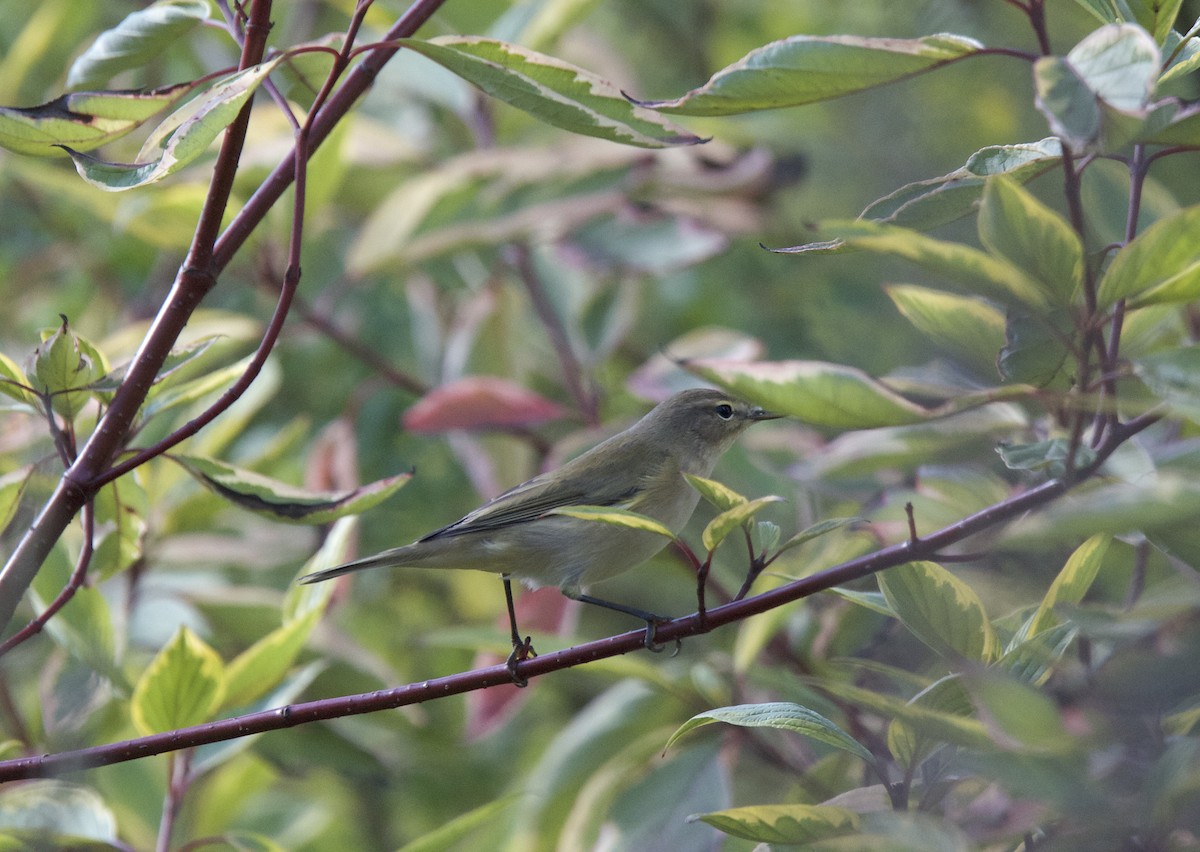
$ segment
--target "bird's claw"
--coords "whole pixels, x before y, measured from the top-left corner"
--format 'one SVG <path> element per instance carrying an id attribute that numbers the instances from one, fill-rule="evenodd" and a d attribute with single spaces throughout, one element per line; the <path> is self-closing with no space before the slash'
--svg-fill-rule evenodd
<path id="1" fill-rule="evenodd" d="M 528 685 L 528 679 L 521 675 L 518 668 L 520 663 L 538 656 L 532 645 L 531 636 L 526 636 L 522 642 L 514 642 L 513 650 L 506 661 L 506 668 L 514 685 L 522 689 Z"/>
<path id="2" fill-rule="evenodd" d="M 649 651 L 653 653 L 661 653 L 666 649 L 666 645 L 658 643 L 656 640 L 657 622 L 651 621 L 647 621 L 647 627 L 644 642 L 644 647 Z M 677 637 L 674 641 L 675 647 L 671 655 L 672 658 L 678 655 L 681 649 L 681 639 Z"/>

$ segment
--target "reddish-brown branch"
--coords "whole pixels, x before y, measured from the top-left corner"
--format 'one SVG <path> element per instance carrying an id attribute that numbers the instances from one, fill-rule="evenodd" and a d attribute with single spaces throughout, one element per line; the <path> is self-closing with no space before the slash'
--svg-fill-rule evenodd
<path id="1" fill-rule="evenodd" d="M 371 693 L 310 701 L 127 741 L 66 752 L 0 762 L 0 782 L 39 777 L 49 777 L 319 721 L 401 707 L 494 686 L 511 685 L 513 679 L 505 664 L 498 665 Z M 656 625 L 656 640 L 666 643 L 698 635 L 910 561 L 933 557 L 940 550 L 1059 498 L 1074 483 L 1052 480 L 916 540 L 899 543 L 744 600 L 728 603 L 708 611 L 703 619 L 698 613 Z M 520 662 L 519 675 L 529 678 L 642 649 L 645 644 L 645 631 L 640 629 Z M 1158 420 L 1157 415 L 1144 415 L 1114 429 L 1092 463 L 1079 471 L 1077 482 L 1092 475 L 1119 445 Z"/>

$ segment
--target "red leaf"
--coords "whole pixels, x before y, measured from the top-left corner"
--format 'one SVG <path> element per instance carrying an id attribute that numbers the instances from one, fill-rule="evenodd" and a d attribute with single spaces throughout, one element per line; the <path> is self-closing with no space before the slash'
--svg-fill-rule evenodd
<path id="1" fill-rule="evenodd" d="M 565 411 L 561 406 L 515 383 L 497 377 L 471 376 L 449 383 L 433 390 L 416 402 L 403 416 L 403 426 L 411 432 L 431 434 L 459 429 L 474 430 L 537 425 L 563 416 Z"/>

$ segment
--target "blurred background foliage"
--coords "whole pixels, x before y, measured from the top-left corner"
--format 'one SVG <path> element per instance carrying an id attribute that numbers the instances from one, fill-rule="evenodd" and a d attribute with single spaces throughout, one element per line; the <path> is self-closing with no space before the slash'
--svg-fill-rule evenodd
<path id="1" fill-rule="evenodd" d="M 978 148 L 1045 137 L 1025 63 L 994 55 L 829 103 L 731 118 L 680 119 L 708 144 L 654 152 L 568 135 L 489 99 L 418 55 L 400 54 L 311 162 L 300 299 L 266 373 L 234 409 L 185 447 L 291 483 L 339 489 L 415 469 L 413 481 L 362 519 L 356 549 L 363 554 L 408 541 L 631 421 L 678 380 L 662 353 L 826 360 L 884 376 L 946 358 L 899 316 L 880 284 L 912 282 L 913 268 L 872 254 L 788 258 L 761 249 L 805 242 L 814 221 L 850 217 L 900 185 L 954 171 Z M 867 683 L 918 689 L 946 665 L 881 613 L 826 595 L 690 641 L 675 659 L 639 654 L 541 678 L 522 694 L 508 689 L 270 734 L 240 745 L 199 750 L 174 834 L 177 843 L 238 832 L 287 849 L 384 848 L 544 849 L 753 848 L 686 817 L 746 803 L 824 801 L 871 777 L 847 754 L 781 735 L 697 733 L 662 755 L 669 734 L 690 716 L 720 705 L 772 699 L 814 706 L 876 745 L 884 730 L 813 687 L 806 676 L 856 670 Z M 211 172 L 207 159 L 149 190 L 106 195 L 80 181 L 66 158 L 31 159 L 1 152 L 0 350 L 19 362 L 63 316 L 116 364 L 131 355 L 186 250 Z M 831 3 L 803 0 L 449 3 L 421 34 L 493 34 L 594 70 L 637 98 L 673 98 L 761 44 L 797 33 L 914 37 L 945 31 L 1030 51 L 1037 49 L 1024 18 L 999 0 Z M 324 531 L 275 524 L 229 506 L 162 459 L 134 474 L 147 525 L 132 567 L 97 587 L 108 613 L 109 636 L 117 666 L 132 682 L 183 623 L 228 661 L 278 626 L 285 593 Z M 335 588 L 329 613 L 312 634 L 282 701 L 361 692 L 464 670 L 505 650 L 500 583 L 487 573 L 369 572 Z M 903 502 L 912 500 L 926 529 L 1007 494 L 986 434 L 957 459 L 936 454 L 874 472 L 804 473 L 832 434 L 789 421 L 750 432 L 719 466 L 717 478 L 750 497 L 778 493 L 788 500 L 767 513 L 788 535 L 826 516 L 867 514 L 874 527 L 839 531 L 791 554 L 778 573 L 806 574 L 903 537 Z M 1196 797 L 1195 739 L 1169 753 L 1175 764 L 1100 771 L 1094 761 L 1137 761 L 1114 731 L 1068 768 L 1048 760 L 1037 784 L 1014 781 L 1027 767 L 997 751 L 947 795 L 940 823 L 897 827 L 950 849 L 977 843 L 1013 849 L 1046 807 L 1076 808 L 1107 832 L 1147 805 L 1163 816 Z M 16 648 L 0 663 L 0 714 L 11 754 L 55 751 L 132 737 L 128 684 L 96 672 L 63 642 L 39 637 Z M 0 1 L 0 104 L 30 106 L 58 96 L 73 56 L 137 5 Z M 188 334 L 220 333 L 209 363 L 232 363 L 250 351 L 273 307 L 286 255 L 288 209 L 281 203 L 224 274 Z M 560 406 L 546 423 L 480 432 L 404 429 L 406 412 L 429 390 L 475 374 L 509 379 Z M 111 815 L 129 848 L 151 848 L 160 827 L 167 763 L 154 758 L 70 778 L 99 795 L 78 810 Z M 1005 552 L 960 570 L 996 619 L 1037 602 L 1075 545 L 1061 542 Z M 608 584 L 604 596 L 675 615 L 695 608 L 689 571 L 669 554 Z M 202 29 L 112 88 L 165 85 L 237 63 L 227 36 Z M 256 111 L 234 197 L 242 202 L 292 144 L 290 127 L 265 100 Z M 1092 624 L 1096 634 L 1196 644 L 1189 597 L 1172 584 L 1174 606 Z M 351 0 L 276 4 L 272 45 L 292 45 L 343 30 Z M 1118 541 L 1109 551 L 1094 594 L 1119 603 L 1138 564 L 1150 583 L 1176 575 L 1162 554 Z M 47 456 L 43 423 L 15 409 L 0 420 L 0 475 Z M 1146 186 L 1148 207 L 1196 203 L 1193 159 L 1165 160 Z M 542 651 L 633 628 L 618 615 L 568 608 L 565 632 L 537 637 Z M 1084 186 L 1095 225 L 1119 231 L 1127 187 L 1097 168 Z M 1066 50 L 1098 24 L 1078 3 L 1051 2 L 1047 11 L 1055 49 Z M 52 464 L 38 468 L 3 543 L 7 547 L 56 479 Z M 80 547 L 78 531 L 63 541 L 40 581 L 52 598 Z M 204 404 L 202 398 L 146 426 L 137 443 L 147 446 Z M 369 12 L 364 43 L 379 35 L 406 6 L 382 0 Z M 716 580 L 736 589 L 743 565 L 732 544 L 718 558 Z M 1029 186 L 1053 206 L 1062 207 L 1057 176 Z M 972 241 L 973 219 L 939 228 L 938 236 Z M 110 145 L 106 159 L 130 160 L 138 140 Z M 1171 837 L 1194 849 L 1194 815 Z M 707 517 L 703 509 L 684 538 L 695 541 Z M 1101 774 L 1103 795 L 1079 790 Z M 1065 678 L 1091 676 L 1080 662 Z"/>

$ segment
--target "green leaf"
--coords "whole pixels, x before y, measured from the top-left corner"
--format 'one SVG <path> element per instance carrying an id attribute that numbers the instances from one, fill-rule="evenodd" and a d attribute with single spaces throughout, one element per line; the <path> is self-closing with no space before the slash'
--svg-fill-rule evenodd
<path id="1" fill-rule="evenodd" d="M 1064 311 L 1034 313 L 1020 308 L 1013 308 L 1008 312 L 1005 329 L 1005 342 L 996 361 L 997 368 L 1005 381 L 1041 387 L 1047 387 L 1064 378 L 1064 367 L 1070 354 L 1071 316 Z"/>
<path id="2" fill-rule="evenodd" d="M 1091 537 L 1075 550 L 1051 585 L 1035 613 L 1019 632 L 1018 637 L 1022 639 L 1034 636 L 1055 626 L 1059 619 L 1054 613 L 1054 608 L 1058 603 L 1077 604 L 1082 600 L 1098 574 L 1100 566 L 1112 540 L 1111 536 L 1100 534 Z"/>
<path id="3" fill-rule="evenodd" d="M 983 724 L 977 719 L 955 712 L 948 712 L 942 708 L 942 701 L 951 701 L 952 695 L 940 696 L 934 704 L 939 709 L 933 709 L 915 700 L 911 703 L 896 697 L 844 682 L 829 681 L 818 684 L 823 690 L 863 708 L 908 725 L 920 735 L 940 743 L 946 743 L 971 748 L 992 749 L 993 742 Z"/>
<path id="4" fill-rule="evenodd" d="M 791 549 L 802 545 L 816 538 L 838 529 L 862 522 L 863 518 L 855 517 L 836 518 L 826 519 L 810 526 L 794 535 L 783 544 L 776 553 L 777 555 Z"/>
<path id="5" fill-rule="evenodd" d="M 581 505 L 577 506 L 557 507 L 550 510 L 545 514 L 560 515 L 603 523 L 625 528 L 650 532 L 675 540 L 676 536 L 666 527 L 655 519 L 631 511 L 601 506 Z"/>
<path id="6" fill-rule="evenodd" d="M 261 638 L 231 661 L 225 669 L 225 694 L 220 707 L 226 708 L 240 707 L 248 704 L 275 687 L 283 678 L 295 662 L 322 613 L 319 609 L 314 608 L 285 623 Z"/>
<path id="7" fill-rule="evenodd" d="M 914 285 L 892 284 L 883 288 L 901 313 L 920 331 L 935 343 L 967 359 L 978 369 L 994 368 L 996 356 L 1005 344 L 1006 321 L 1003 313 L 991 304 L 981 299 L 953 294 Z"/>
<path id="8" fill-rule="evenodd" d="M 0 146 L 20 154 L 39 156 L 51 156 L 59 153 L 58 147 L 69 147 L 79 151 L 88 151 L 122 137 L 141 125 L 152 116 L 174 103 L 194 87 L 192 82 L 143 92 L 79 92 L 65 95 L 42 105 L 26 108 L 0 107 Z"/>
<path id="9" fill-rule="evenodd" d="M 1019 269 L 985 252 L 960 243 L 939 240 L 910 229 L 859 220 L 849 222 L 825 222 L 820 225 L 822 233 L 833 238 L 826 246 L 833 248 L 844 246 L 902 258 L 945 278 L 952 289 L 965 290 L 968 294 L 988 297 L 1007 305 L 1016 303 L 1035 308 L 1045 307 L 1047 300 L 1042 288 Z M 773 250 L 778 253 L 806 253 L 813 250 L 813 244 Z"/>
<path id="10" fill-rule="evenodd" d="M 224 666 L 218 654 L 186 626 L 181 626 L 172 639 L 151 662 L 136 684 L 131 702 L 130 717 L 136 729 L 144 736 L 201 724 L 209 720 L 220 705 L 225 688 Z"/>
<path id="11" fill-rule="evenodd" d="M 617 88 L 602 78 L 555 58 L 513 45 L 486 38 L 447 36 L 429 40 L 401 39 L 399 43 L 441 65 L 494 97 L 528 113 L 544 122 L 569 131 L 636 147 L 655 148 L 696 144 L 704 140 L 626 99 Z"/>
<path id="12" fill-rule="evenodd" d="M 297 574 L 298 578 L 342 564 L 351 558 L 350 549 L 358 521 L 357 516 L 349 516 L 336 521 L 325 537 L 320 548 L 302 567 Z M 325 583 L 301 584 L 293 583 L 286 593 L 282 609 L 283 623 L 305 618 L 311 611 L 324 612 L 334 588 L 333 584 Z"/>
<path id="13" fill-rule="evenodd" d="M 741 705 L 719 708 L 695 715 L 676 730 L 667 741 L 664 750 L 669 748 L 686 733 L 699 727 L 718 722 L 744 727 L 760 727 L 784 730 L 803 735 L 856 755 L 869 763 L 875 763 L 875 758 L 868 750 L 836 724 L 817 712 L 801 705 L 788 702 L 773 702 L 769 703 Z"/>
<path id="14" fill-rule="evenodd" d="M 146 518 L 149 512 L 148 496 L 135 475 L 120 479 L 102 488 L 96 499 L 96 520 L 100 534 L 90 567 L 102 581 L 128 568 L 142 558 L 147 530 Z"/>
<path id="15" fill-rule="evenodd" d="M 814 425 L 842 429 L 853 429 L 916 423 L 929 418 L 929 413 L 856 368 L 831 363 L 812 361 L 790 361 L 750 363 L 694 360 L 683 364 L 688 370 L 772 411 L 804 420 Z"/>
<path id="16" fill-rule="evenodd" d="M 92 395 L 85 389 L 106 371 L 105 363 L 96 359 L 96 349 L 73 332 L 64 317 L 60 326 L 44 335 L 42 344 L 35 350 L 33 358 L 33 376 L 35 388 L 41 393 L 50 396 L 53 409 L 66 419 L 73 419 L 90 399 Z"/>
<path id="17" fill-rule="evenodd" d="M 105 676 L 121 689 L 126 687 L 124 676 L 116 664 L 116 639 L 108 603 L 97 589 L 85 586 L 75 589 L 73 596 L 46 624 L 45 630 L 57 644 L 73 657 L 83 662 L 94 671 Z M 39 616 L 67 585 L 70 570 L 65 565 L 56 571 L 56 566 L 45 565 L 33 583 L 32 605 Z"/>
<path id="18" fill-rule="evenodd" d="M 708 502 L 722 512 L 738 507 L 748 502 L 746 498 L 719 482 L 684 472 L 685 478 L 701 495 Z"/>
<path id="19" fill-rule="evenodd" d="M 1037 106 L 1048 119 L 1051 129 L 1078 150 L 1116 150 L 1140 129 L 1142 116 L 1152 94 L 1159 63 L 1159 47 L 1146 31 L 1136 25 L 1111 24 L 1095 31 L 1078 43 L 1065 57 L 1042 57 L 1033 64 Z"/>
<path id="20" fill-rule="evenodd" d="M 1044 205 L 1017 183 L 1006 176 L 999 175 L 988 179 L 983 195 L 978 222 L 980 240 L 990 252 L 1026 273 L 1030 279 L 1039 283 L 1050 301 L 1069 305 L 1082 286 L 1083 270 L 1083 245 L 1078 235 L 1064 218 Z"/>
<path id="21" fill-rule="evenodd" d="M 1077 634 L 1077 626 L 1068 621 L 1024 639 L 1024 626 L 1013 639 L 1005 653 L 996 663 L 996 667 L 1009 672 L 1021 681 L 1041 685 L 1051 674 L 1054 666 L 1067 651 Z"/>
<path id="22" fill-rule="evenodd" d="M 257 88 L 285 57 L 281 55 L 269 61 L 228 75 L 166 117 L 145 141 L 134 164 L 109 163 L 95 159 L 70 146 L 60 145 L 70 154 L 81 177 L 91 185 L 107 191 L 122 191 L 156 182 L 180 170 L 206 152 L 213 141 L 236 117 Z"/>
<path id="23" fill-rule="evenodd" d="M 144 65 L 162 53 L 170 44 L 190 31 L 209 16 L 209 3 L 205 0 L 159 0 L 147 8 L 131 13 L 115 27 L 100 34 L 88 49 L 75 60 L 68 73 L 67 87 L 73 89 L 101 86 L 118 73 Z"/>
<path id="24" fill-rule="evenodd" d="M 972 55 L 984 48 L 979 42 L 959 36 L 942 34 L 915 39 L 874 38 L 847 35 L 829 36 L 798 35 L 757 48 L 737 62 L 717 72 L 705 85 L 672 100 L 638 102 L 666 113 L 715 116 L 801 105 L 831 99 L 902 79 Z"/>
<path id="25" fill-rule="evenodd" d="M 992 669 L 971 674 L 965 681 L 977 705 L 977 712 L 989 729 L 995 741 L 1003 747 L 1040 752 L 1066 753 L 1077 747 L 1078 740 L 1067 732 L 1063 724 L 1058 707 L 1052 699 L 1038 690 Z"/>
<path id="26" fill-rule="evenodd" d="M 15 516 L 25 489 L 34 471 L 33 466 L 27 466 L 13 470 L 0 477 L 0 535 L 4 532 Z"/>
<path id="27" fill-rule="evenodd" d="M 245 372 L 253 356 L 247 356 L 232 364 L 214 370 L 189 381 L 178 382 L 169 380 L 160 385 L 156 383 L 151 387 L 142 415 L 148 420 L 173 408 L 193 403 L 209 395 L 226 389 L 239 379 Z"/>
<path id="28" fill-rule="evenodd" d="M 114 848 L 109 846 L 95 847 L 79 842 L 89 840 L 114 845 L 119 841 L 116 817 L 101 795 L 90 788 L 74 783 L 56 780 L 32 780 L 16 785 L 7 785 L 0 793 L 0 834 L 10 838 L 15 833 L 31 832 L 28 844 L 0 845 L 5 850 L 67 849 L 71 849 Z M 47 834 L 63 841 L 63 846 L 53 843 Z"/>
<path id="29" fill-rule="evenodd" d="M 36 408 L 39 404 L 37 396 L 31 392 L 32 383 L 21 368 L 8 356 L 0 352 L 0 393 L 11 398 Z"/>
<path id="30" fill-rule="evenodd" d="M 1061 141 L 1056 137 L 1048 137 L 1037 142 L 985 147 L 970 156 L 964 166 L 945 175 L 908 184 L 875 201 L 860 214 L 861 219 L 923 230 L 953 221 L 973 211 L 981 197 L 988 175 L 1007 174 L 1012 180 L 1024 183 L 1048 171 L 1061 161 Z"/>
<path id="31" fill-rule="evenodd" d="M 960 459 L 984 447 L 989 449 L 998 441 L 1022 433 L 1028 423 L 1026 414 L 1017 405 L 998 403 L 917 425 L 856 431 L 840 435 L 822 448 L 822 452 L 802 460 L 798 466 L 798 476 L 806 482 L 822 478 L 853 478 L 884 468 L 914 469 L 927 463 L 932 454 L 941 459 Z"/>
<path id="32" fill-rule="evenodd" d="M 718 514 L 705 528 L 702 534 L 703 546 L 710 552 L 715 551 L 728 535 L 737 528 L 747 526 L 753 516 L 771 503 L 783 501 L 781 497 L 771 495 L 752 500 Z"/>
<path id="33" fill-rule="evenodd" d="M 839 587 L 834 587 L 828 590 L 833 594 L 859 606 L 890 618 L 897 618 L 896 613 L 888 604 L 883 594 L 879 592 L 872 592 L 848 589 Z"/>
<path id="34" fill-rule="evenodd" d="M 911 562 L 877 574 L 880 588 L 892 609 L 910 631 L 938 653 L 946 657 L 989 662 L 997 656 L 997 641 L 981 601 L 970 587 L 940 566 L 931 562 Z"/>
<path id="35" fill-rule="evenodd" d="M 1156 397 L 1166 403 L 1174 414 L 1200 423 L 1200 351 L 1200 347 L 1190 346 L 1143 357 L 1133 363 L 1134 372 Z"/>
<path id="36" fill-rule="evenodd" d="M 169 456 L 208 489 L 241 507 L 280 521 L 310 524 L 323 524 L 348 515 L 358 514 L 371 508 L 388 498 L 411 479 L 411 474 L 402 474 L 382 479 L 361 487 L 342 492 L 314 491 L 294 487 L 254 472 L 238 468 L 218 460 L 194 456 L 173 455 Z"/>
<path id="37" fill-rule="evenodd" d="M 476 807 L 444 823 L 400 847 L 396 852 L 443 852 L 448 849 L 461 848 L 478 831 L 491 829 L 501 820 L 510 809 L 520 806 L 520 795 L 510 794 Z"/>
<path id="38" fill-rule="evenodd" d="M 1048 440 L 1026 444 L 1001 444 L 995 449 L 1008 469 L 1040 472 L 1044 471 L 1053 478 L 1065 475 L 1070 443 L 1067 438 L 1054 438 Z M 1094 449 L 1080 444 L 1076 449 L 1075 467 L 1080 467 L 1091 463 L 1095 457 Z"/>
<path id="39" fill-rule="evenodd" d="M 1101 304 L 1110 305 L 1123 298 L 1131 299 L 1135 305 L 1190 301 L 1200 296 L 1200 205 L 1182 210 L 1155 223 L 1116 253 L 1098 285 L 1098 298 Z"/>
<path id="40" fill-rule="evenodd" d="M 782 804 L 748 806 L 689 816 L 689 821 L 702 821 L 729 835 L 762 843 L 793 845 L 802 845 L 853 833 L 859 829 L 861 822 L 859 815 L 848 809 L 823 805 Z"/>
<path id="41" fill-rule="evenodd" d="M 1200 42 L 1196 37 L 1200 32 L 1200 20 L 1185 35 L 1181 35 L 1172 28 L 1167 33 L 1165 39 L 1159 39 L 1163 44 L 1162 55 L 1172 57 L 1166 69 L 1159 77 L 1158 84 L 1162 85 L 1195 72 L 1200 66 Z"/>
<path id="42" fill-rule="evenodd" d="M 933 714 L 971 719 L 974 715 L 974 707 L 959 675 L 951 674 L 938 680 L 923 689 L 908 702 L 908 706 Z M 911 767 L 918 764 L 944 742 L 925 727 L 894 718 L 887 728 L 888 749 L 900 764 Z"/>
<path id="43" fill-rule="evenodd" d="M 1075 0 L 1079 5 L 1086 9 L 1104 23 L 1114 23 L 1129 22 L 1136 23 L 1146 30 L 1154 34 L 1155 39 L 1161 43 L 1171 30 L 1182 4 L 1182 0 Z"/>

